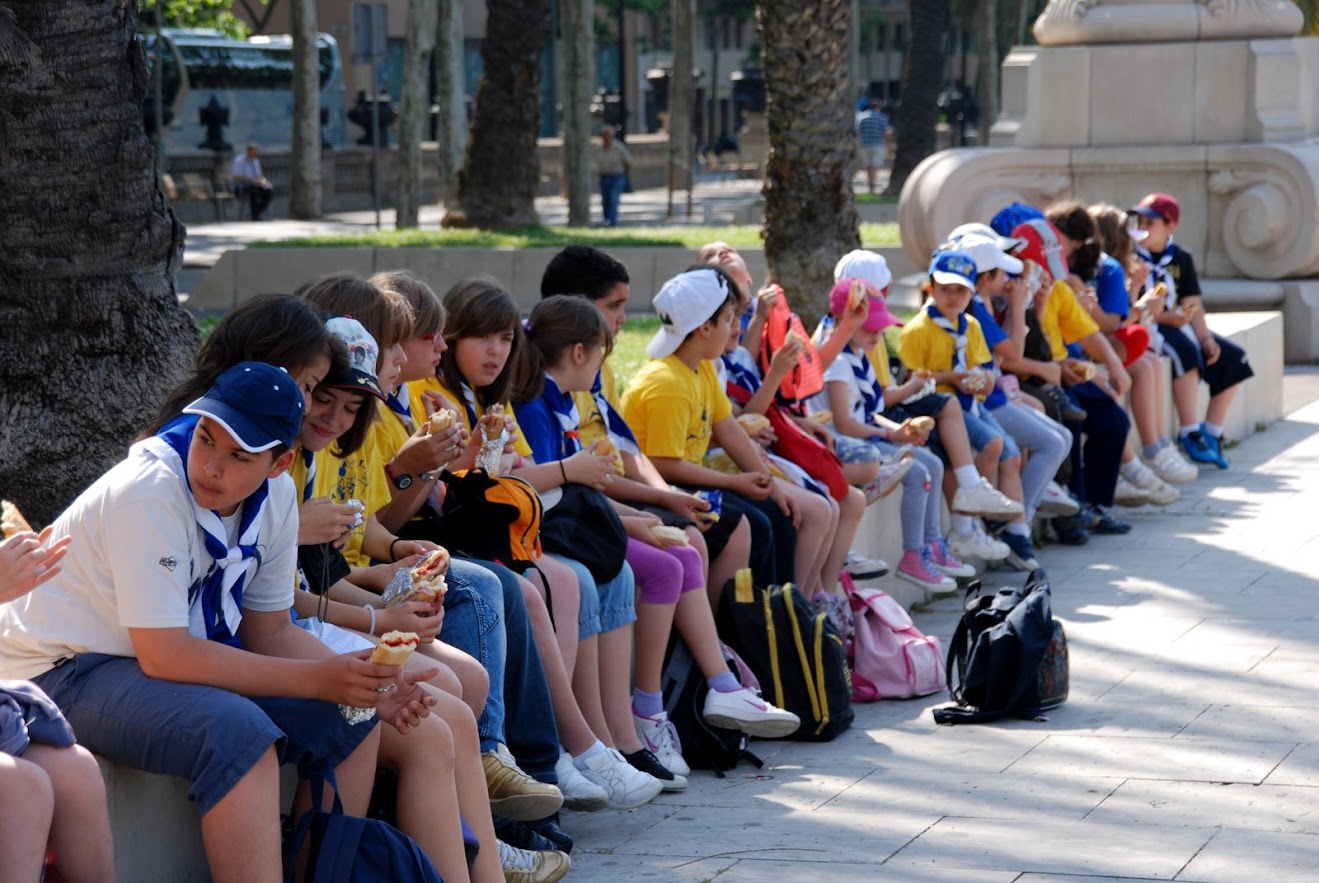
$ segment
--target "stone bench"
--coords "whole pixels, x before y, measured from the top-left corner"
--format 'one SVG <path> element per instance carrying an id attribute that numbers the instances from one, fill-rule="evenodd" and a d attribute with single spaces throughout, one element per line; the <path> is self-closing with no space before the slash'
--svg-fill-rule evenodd
<path id="1" fill-rule="evenodd" d="M 1209 313 L 1207 317 L 1211 330 L 1241 345 L 1250 356 L 1255 376 L 1246 382 L 1233 401 L 1225 427 L 1229 439 L 1242 439 L 1254 433 L 1257 429 L 1282 418 L 1283 340 L 1283 320 L 1281 312 Z M 868 506 L 858 529 L 854 547 L 866 556 L 882 558 L 894 569 L 902 554 L 900 511 L 902 492 L 901 487 L 888 497 Z M 908 608 L 925 600 L 925 592 L 890 575 L 867 583 L 884 590 Z M 1169 431 L 1175 435 L 1179 423 L 1171 403 L 1171 374 L 1165 370 L 1162 381 L 1169 406 Z M 1208 398 L 1208 388 L 1201 384 L 1197 414 L 1203 415 Z M 1210 466 L 1203 474 L 1213 481 L 1217 470 Z M 1131 440 L 1139 452 L 1139 439 L 1133 426 Z M 948 524 L 948 513 L 945 506 L 944 523 Z"/>

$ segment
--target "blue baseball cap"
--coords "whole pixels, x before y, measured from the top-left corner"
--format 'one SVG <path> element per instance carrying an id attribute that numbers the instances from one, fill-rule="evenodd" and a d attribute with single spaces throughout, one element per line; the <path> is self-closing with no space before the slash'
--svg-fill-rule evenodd
<path id="1" fill-rule="evenodd" d="M 295 381 L 283 369 L 265 363 L 249 361 L 239 363 L 222 373 L 208 392 L 185 407 L 183 413 L 209 417 L 217 422 L 248 452 L 257 453 L 282 445 L 292 447 L 300 432 L 304 414 L 304 399 Z"/>
<path id="2" fill-rule="evenodd" d="M 1013 202 L 998 212 L 990 221 L 990 226 L 994 232 L 1001 236 L 1011 237 L 1015 228 L 1024 223 L 1035 220 L 1041 220 L 1046 219 L 1044 213 L 1033 206 L 1019 202 Z"/>
<path id="3" fill-rule="evenodd" d="M 936 253 L 929 267 L 929 274 L 937 284 L 956 284 L 965 286 L 974 291 L 976 284 L 977 269 L 975 261 L 967 252 L 957 249 L 950 249 Z"/>

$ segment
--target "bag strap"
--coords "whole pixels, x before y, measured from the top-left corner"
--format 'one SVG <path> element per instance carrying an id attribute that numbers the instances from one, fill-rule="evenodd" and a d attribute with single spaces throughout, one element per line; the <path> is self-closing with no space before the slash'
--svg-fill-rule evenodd
<path id="1" fill-rule="evenodd" d="M 969 627 L 967 619 L 970 614 L 964 614 L 958 623 L 949 645 L 945 669 L 946 682 L 953 698 L 960 704 L 962 700 L 961 691 L 962 677 L 965 673 L 969 648 Z"/>
<path id="2" fill-rule="evenodd" d="M 983 711 L 957 707 L 946 707 L 933 710 L 933 716 L 936 724 L 970 724 L 990 722 L 1000 720 L 1004 715 L 998 711 Z"/>

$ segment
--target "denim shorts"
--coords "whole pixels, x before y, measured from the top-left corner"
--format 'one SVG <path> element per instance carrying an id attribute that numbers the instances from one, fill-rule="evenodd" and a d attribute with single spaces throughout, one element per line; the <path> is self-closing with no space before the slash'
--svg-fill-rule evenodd
<path id="1" fill-rule="evenodd" d="M 859 438 L 837 434 L 834 438 L 835 453 L 844 465 L 857 463 L 878 462 L 882 456 L 880 450 L 868 441 Z"/>
<path id="2" fill-rule="evenodd" d="M 607 583 L 598 584 L 586 566 L 575 560 L 558 555 L 550 555 L 572 569 L 577 577 L 580 589 L 579 626 L 579 640 L 622 627 L 636 621 L 635 600 L 635 579 L 630 566 L 625 563 L 619 574 Z"/>
<path id="3" fill-rule="evenodd" d="M 357 749 L 376 724 L 376 718 L 351 726 L 344 721 L 337 705 L 319 700 L 263 697 L 250 698 L 216 687 L 172 682 L 146 677 L 136 659 L 90 653 L 78 655 L 33 679 L 61 708 L 86 748 L 115 762 L 148 772 L 185 778 L 191 782 L 188 795 L 204 816 L 249 772 L 273 744 L 282 763 L 296 763 L 302 776 L 336 767 Z"/>
<path id="4" fill-rule="evenodd" d="M 1008 435 L 998 422 L 989 409 L 981 405 L 977 413 L 964 412 L 964 419 L 970 444 L 973 449 L 978 452 L 982 450 L 996 437 L 1003 439 L 1000 462 L 1020 455 L 1020 449 L 1012 437 Z"/>

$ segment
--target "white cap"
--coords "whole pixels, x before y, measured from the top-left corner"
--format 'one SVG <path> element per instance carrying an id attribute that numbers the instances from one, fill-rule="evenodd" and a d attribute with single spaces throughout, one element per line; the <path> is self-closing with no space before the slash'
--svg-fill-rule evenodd
<path id="1" fill-rule="evenodd" d="M 878 291 L 882 292 L 892 282 L 892 274 L 884 257 L 872 251 L 861 249 L 857 249 L 847 253 L 838 261 L 834 269 L 834 278 L 836 282 L 844 278 L 857 278 L 869 283 Z"/>
<path id="2" fill-rule="evenodd" d="M 682 273 L 667 281 L 653 299 L 652 303 L 662 322 L 660 329 L 648 344 L 647 351 L 651 357 L 659 359 L 672 354 L 690 333 L 711 319 L 728 298 L 730 294 L 725 277 L 712 269 L 701 268 Z"/>
<path id="3" fill-rule="evenodd" d="M 980 273 L 985 273 L 997 268 L 1014 275 L 1022 272 L 1024 265 L 1021 260 L 1004 252 L 1000 246 L 998 235 L 988 236 L 972 233 L 961 236 L 955 240 L 955 248 L 970 255 Z"/>
<path id="4" fill-rule="evenodd" d="M 971 222 L 959 226 L 950 233 L 946 241 L 954 242 L 965 236 L 974 234 L 996 240 L 1001 250 L 1009 252 L 1023 244 L 1022 240 L 1006 236 L 1001 236 L 988 225 L 983 223 Z"/>

